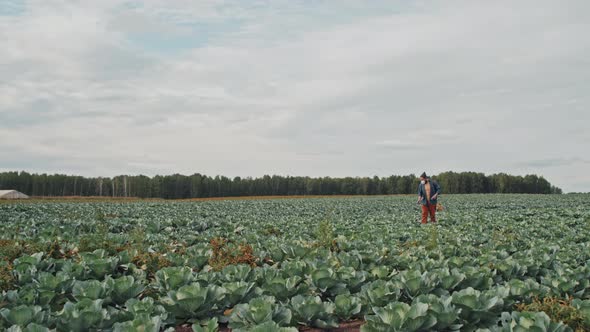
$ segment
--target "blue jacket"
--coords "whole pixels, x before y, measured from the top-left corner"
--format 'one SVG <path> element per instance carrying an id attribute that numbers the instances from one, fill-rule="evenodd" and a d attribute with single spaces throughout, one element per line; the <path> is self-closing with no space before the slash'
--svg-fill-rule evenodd
<path id="1" fill-rule="evenodd" d="M 430 202 L 432 205 L 436 205 L 437 203 L 438 196 L 442 190 L 437 182 L 433 180 L 429 180 L 430 184 L 430 195 L 431 199 Z M 427 205 L 427 198 L 426 194 L 425 185 L 421 183 L 420 182 L 418 189 L 418 195 L 423 198 L 422 199 L 421 201 L 422 205 Z M 436 199 L 432 199 L 432 198 L 436 193 L 437 195 Z"/>

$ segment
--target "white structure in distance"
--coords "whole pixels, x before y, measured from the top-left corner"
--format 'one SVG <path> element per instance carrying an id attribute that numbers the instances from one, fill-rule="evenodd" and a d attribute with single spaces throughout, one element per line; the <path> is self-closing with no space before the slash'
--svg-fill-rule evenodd
<path id="1" fill-rule="evenodd" d="M 0 199 L 27 199 L 30 197 L 18 191 L 14 190 L 0 190 Z"/>

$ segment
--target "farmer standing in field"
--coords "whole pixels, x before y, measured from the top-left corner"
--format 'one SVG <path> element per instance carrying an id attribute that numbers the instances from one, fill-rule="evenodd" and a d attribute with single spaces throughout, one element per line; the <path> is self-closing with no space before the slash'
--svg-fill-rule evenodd
<path id="1" fill-rule="evenodd" d="M 435 218 L 437 203 L 437 199 L 440 192 L 440 186 L 436 181 L 432 180 L 423 172 L 420 177 L 421 181 L 418 188 L 418 196 L 419 194 L 418 203 L 422 203 L 422 214 L 421 223 L 426 225 L 428 216 L 430 213 L 430 219 L 432 223 L 436 223 L 436 216 Z"/>

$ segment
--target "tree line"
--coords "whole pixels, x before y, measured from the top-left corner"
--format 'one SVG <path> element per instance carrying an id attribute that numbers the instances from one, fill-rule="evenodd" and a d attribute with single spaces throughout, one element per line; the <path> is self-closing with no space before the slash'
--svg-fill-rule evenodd
<path id="1" fill-rule="evenodd" d="M 143 175 L 123 175 L 112 177 L 87 177 L 58 174 L 32 174 L 23 171 L 0 173 L 0 189 L 14 189 L 31 196 L 94 196 L 117 197 L 161 198 L 172 199 L 241 196 L 298 195 L 375 195 L 398 194 L 416 194 L 418 181 L 417 175 L 378 177 L 349 177 L 339 178 L 325 177 L 311 178 L 313 177 L 267 175 L 256 178 L 248 177 L 244 178 L 238 177 L 230 178 L 223 176 L 212 177 L 196 173 L 189 176 L 178 174 L 150 177 Z M 541 176 L 534 175 L 518 176 L 501 173 L 489 175 L 473 172 L 444 172 L 432 177 L 441 185 L 443 193 L 453 194 L 476 193 L 514 193 L 561 194 L 562 190 L 554 186 Z"/>

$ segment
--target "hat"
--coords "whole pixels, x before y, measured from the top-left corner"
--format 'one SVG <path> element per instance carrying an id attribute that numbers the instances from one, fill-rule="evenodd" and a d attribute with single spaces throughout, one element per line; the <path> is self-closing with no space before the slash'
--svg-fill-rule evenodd
<path id="1" fill-rule="evenodd" d="M 424 172 L 419 176 L 422 178 L 428 178 L 425 172 Z"/>

